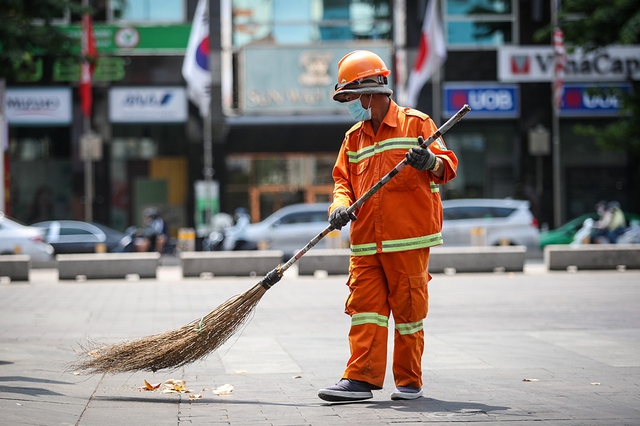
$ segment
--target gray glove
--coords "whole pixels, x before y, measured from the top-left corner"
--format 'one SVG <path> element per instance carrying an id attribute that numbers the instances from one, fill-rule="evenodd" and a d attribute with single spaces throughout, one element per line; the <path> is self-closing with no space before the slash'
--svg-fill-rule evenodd
<path id="1" fill-rule="evenodd" d="M 436 156 L 426 147 L 417 146 L 410 149 L 406 154 L 407 164 L 411 166 L 420 171 L 427 170 L 432 170 L 435 166 L 437 162 Z M 421 146 L 424 141 L 422 136 L 418 136 L 418 141 Z"/>
<path id="2" fill-rule="evenodd" d="M 347 207 L 339 206 L 331 212 L 329 219 L 331 226 L 335 229 L 340 230 L 344 226 L 351 220 L 356 220 L 356 217 L 354 213 L 350 213 L 347 211 Z"/>

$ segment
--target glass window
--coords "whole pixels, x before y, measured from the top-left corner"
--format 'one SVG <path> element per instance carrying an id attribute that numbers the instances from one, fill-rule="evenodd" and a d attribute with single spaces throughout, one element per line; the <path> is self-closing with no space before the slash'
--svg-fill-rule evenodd
<path id="1" fill-rule="evenodd" d="M 112 21 L 150 21 L 173 22 L 183 22 L 186 20 L 185 13 L 185 4 L 184 0 L 163 0 L 160 8 L 157 1 L 149 0 L 116 0 L 110 2 Z"/>
<path id="2" fill-rule="evenodd" d="M 83 229 L 75 228 L 64 228 L 64 227 L 60 229 L 60 235 L 93 235 L 88 231 Z"/>
<path id="3" fill-rule="evenodd" d="M 303 44 L 321 41 L 373 39 L 389 39 L 391 35 L 391 13 L 390 0 L 232 0 L 233 13 L 233 46 L 240 47 L 250 43 L 263 42 L 279 44 Z"/>
<path id="4" fill-rule="evenodd" d="M 497 218 L 505 218 L 511 215 L 515 210 L 516 209 L 508 208 L 503 208 L 493 207 L 495 208 L 491 208 L 491 216 Z"/>
<path id="5" fill-rule="evenodd" d="M 328 218 L 326 212 L 315 212 L 312 211 L 308 212 L 304 212 L 291 214 L 283 216 L 280 221 L 281 224 L 294 224 L 309 223 L 326 222 Z"/>
<path id="6" fill-rule="evenodd" d="M 471 120 L 459 124 L 455 132 L 448 133 L 444 138 L 448 148 L 454 152 L 459 160 L 457 178 L 440 187 L 442 198 L 497 198 L 514 197 L 516 193 L 517 162 L 515 160 L 518 135 L 517 124 L 516 120 L 492 120 L 476 121 Z"/>
<path id="7" fill-rule="evenodd" d="M 444 13 L 446 25 L 447 46 L 454 47 L 484 46 L 495 47 L 502 45 L 517 44 L 517 2 L 510 0 L 444 0 Z"/>

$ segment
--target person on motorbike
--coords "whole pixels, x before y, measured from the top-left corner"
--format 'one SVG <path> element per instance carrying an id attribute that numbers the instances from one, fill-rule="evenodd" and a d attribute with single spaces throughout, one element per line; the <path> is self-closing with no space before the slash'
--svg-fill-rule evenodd
<path id="1" fill-rule="evenodd" d="M 144 210 L 143 213 L 145 223 L 145 227 L 140 230 L 137 237 L 134 240 L 134 247 L 136 252 L 143 252 L 156 251 L 162 254 L 168 238 L 168 231 L 166 225 L 157 208 L 153 207 Z"/>
<path id="2" fill-rule="evenodd" d="M 245 208 L 239 207 L 234 212 L 235 225 L 233 227 L 226 229 L 225 238 L 223 242 L 223 250 L 240 250 L 246 241 L 245 233 L 248 226 L 251 222 L 249 213 Z"/>
<path id="3" fill-rule="evenodd" d="M 608 203 L 601 201 L 596 206 L 600 219 L 593 224 L 592 242 L 596 241 L 600 238 L 605 237 L 609 243 L 614 244 L 617 242 L 617 238 L 625 232 L 627 228 L 625 216 L 620 206 L 620 203 L 616 201 L 612 201 Z"/>

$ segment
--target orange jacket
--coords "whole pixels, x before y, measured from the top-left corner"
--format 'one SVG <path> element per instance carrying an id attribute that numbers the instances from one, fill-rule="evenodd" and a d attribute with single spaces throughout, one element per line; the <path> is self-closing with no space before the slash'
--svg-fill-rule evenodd
<path id="1" fill-rule="evenodd" d="M 442 208 L 438 184 L 444 184 L 456 176 L 458 160 L 454 153 L 447 148 L 440 137 L 429 146 L 430 150 L 443 161 L 444 175 L 440 179 L 428 171 L 418 171 L 411 166 L 407 166 L 361 206 L 356 212 L 357 220 L 351 222 L 350 238 L 352 255 L 361 255 L 417 249 L 442 244 L 441 230 L 442 226 Z M 375 136 L 370 121 L 358 122 L 346 134 L 333 170 L 334 186 L 333 200 L 329 212 L 339 206 L 350 206 L 368 190 L 405 158 L 406 151 L 418 144 L 417 137 L 421 135 L 425 140 L 438 129 L 428 115 L 413 109 L 400 107 L 392 100 L 388 111 Z"/>

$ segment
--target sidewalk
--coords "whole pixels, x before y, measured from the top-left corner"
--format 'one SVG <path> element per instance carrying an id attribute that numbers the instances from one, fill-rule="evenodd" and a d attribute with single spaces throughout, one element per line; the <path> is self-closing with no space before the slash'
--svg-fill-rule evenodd
<path id="1" fill-rule="evenodd" d="M 8 425 L 402 425 L 422 423 L 456 425 L 472 423 L 517 425 L 640 425 L 640 271 L 610 272 L 546 272 L 540 260 L 528 262 L 524 273 L 435 275 L 430 285 L 430 314 L 425 322 L 426 348 L 424 363 L 425 397 L 415 401 L 390 401 L 393 382 L 389 373 L 383 390 L 374 392 L 374 399 L 354 404 L 329 404 L 317 398 L 317 390 L 338 381 L 348 357 L 347 333 L 350 319 L 343 313 L 346 277 L 298 277 L 292 269 L 260 302 L 249 325 L 203 361 L 172 372 L 122 374 L 106 376 L 80 376 L 64 370 L 66 364 L 75 360 L 75 350 L 89 338 L 102 343 L 113 343 L 177 328 L 209 312 L 229 297 L 253 286 L 259 278 L 182 279 L 179 266 L 162 266 L 155 280 L 58 281 L 55 269 L 32 270 L 31 283 L 0 283 L 0 423 Z M 163 383 L 170 379 L 182 379 L 193 392 L 169 394 L 138 389 L 146 383 Z M 217 395 L 212 391 L 228 383 L 234 387 L 231 394 Z"/>

